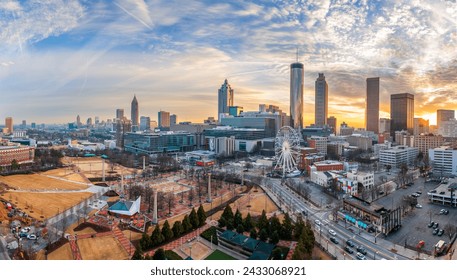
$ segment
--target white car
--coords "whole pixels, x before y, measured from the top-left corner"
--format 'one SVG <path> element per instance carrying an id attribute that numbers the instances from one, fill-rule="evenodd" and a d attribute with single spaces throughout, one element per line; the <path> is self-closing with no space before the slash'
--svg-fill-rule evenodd
<path id="1" fill-rule="evenodd" d="M 315 224 L 320 226 L 321 225 L 323 224 L 317 219 L 315 221 Z"/>
<path id="2" fill-rule="evenodd" d="M 36 240 L 37 238 L 35 234 L 29 234 L 27 237 L 27 239 L 32 240 Z"/>
<path id="3" fill-rule="evenodd" d="M 416 208 L 422 208 L 422 205 L 420 204 L 416 204 Z"/>
<path id="4" fill-rule="evenodd" d="M 334 230 L 330 229 L 329 232 L 330 235 L 335 236 L 336 236 L 336 232 Z"/>

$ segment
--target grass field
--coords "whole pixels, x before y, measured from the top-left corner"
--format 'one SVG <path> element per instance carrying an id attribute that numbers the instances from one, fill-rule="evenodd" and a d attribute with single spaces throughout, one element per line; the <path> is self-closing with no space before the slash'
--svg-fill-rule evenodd
<path id="1" fill-rule="evenodd" d="M 82 190 L 88 188 L 88 185 L 74 183 L 66 180 L 62 180 L 48 177 L 43 175 L 33 174 L 27 175 L 21 175 L 1 176 L 0 181 L 15 189 L 20 190 Z"/>
<path id="2" fill-rule="evenodd" d="M 46 175 L 58 177 L 72 181 L 84 183 L 90 183 L 90 181 L 85 178 L 80 174 L 73 171 L 68 168 L 59 168 L 61 169 L 57 169 L 51 170 L 41 173 L 42 175 Z"/>
<path id="3" fill-rule="evenodd" d="M 216 250 L 208 256 L 205 260 L 236 260 L 236 259 L 219 250 Z"/>
<path id="4" fill-rule="evenodd" d="M 128 254 L 119 242 L 112 236 L 106 236 L 102 237 L 90 238 L 82 239 L 78 240 L 78 244 L 81 254 L 83 260 L 125 260 L 129 258 Z"/>
<path id="5" fill-rule="evenodd" d="M 38 220 L 51 217 L 64 210 L 68 209 L 93 195 L 92 193 L 86 192 L 62 193 L 46 193 L 24 192 L 7 192 L 1 195 L 3 199 L 8 200 L 16 207 L 21 209 L 30 216 Z"/>

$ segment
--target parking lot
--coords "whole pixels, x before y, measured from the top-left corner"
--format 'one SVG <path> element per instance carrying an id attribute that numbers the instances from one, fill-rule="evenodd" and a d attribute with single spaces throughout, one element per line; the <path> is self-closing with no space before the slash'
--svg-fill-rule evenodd
<path id="1" fill-rule="evenodd" d="M 435 244 L 440 240 L 449 241 L 449 237 L 446 231 L 442 236 L 432 235 L 433 229 L 426 226 L 432 221 L 439 223 L 438 229 L 443 229 L 447 223 L 457 226 L 457 210 L 448 206 L 445 206 L 429 203 L 428 199 L 427 192 L 435 188 L 439 184 L 436 182 L 425 182 L 424 178 L 418 178 L 414 184 L 406 189 L 400 189 L 376 201 L 376 202 L 388 209 L 401 205 L 402 198 L 406 195 L 410 195 L 418 191 L 423 192 L 417 199 L 418 204 L 422 205 L 422 208 L 413 208 L 407 215 L 402 218 L 402 227 L 396 232 L 392 232 L 386 239 L 401 246 L 407 244 L 414 247 L 422 240 L 425 241 L 424 250 L 432 252 Z M 448 215 L 440 214 L 440 209 L 450 210 Z"/>

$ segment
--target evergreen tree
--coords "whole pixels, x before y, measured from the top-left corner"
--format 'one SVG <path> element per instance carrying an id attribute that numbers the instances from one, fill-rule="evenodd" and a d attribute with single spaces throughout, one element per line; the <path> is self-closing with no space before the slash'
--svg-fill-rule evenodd
<path id="1" fill-rule="evenodd" d="M 250 213 L 248 213 L 243 222 L 244 229 L 247 231 L 249 231 L 254 227 L 252 219 Z"/>
<path id="2" fill-rule="evenodd" d="M 176 221 L 173 225 L 172 229 L 174 237 L 178 237 L 182 235 L 184 231 L 182 224 L 180 221 Z"/>
<path id="3" fill-rule="evenodd" d="M 275 231 L 271 234 L 270 243 L 275 244 L 277 244 L 279 241 L 279 235 L 277 231 Z"/>
<path id="4" fill-rule="evenodd" d="M 286 213 L 283 221 L 280 233 L 280 238 L 284 240 L 291 240 L 292 236 L 293 228 L 292 220 L 289 215 L 290 214 Z"/>
<path id="5" fill-rule="evenodd" d="M 250 237 L 254 239 L 257 239 L 258 235 L 257 232 L 255 228 L 252 228 L 250 231 Z"/>
<path id="6" fill-rule="evenodd" d="M 268 233 L 266 229 L 267 228 L 262 228 L 259 233 L 259 238 L 260 240 L 265 242 L 268 238 Z"/>
<path id="7" fill-rule="evenodd" d="M 197 211 L 197 214 L 199 222 L 199 226 L 203 226 L 205 224 L 207 216 L 202 205 L 201 204 Z"/>
<path id="8" fill-rule="evenodd" d="M 183 232 L 183 233 L 187 233 L 191 231 L 192 229 L 192 223 L 191 225 L 190 220 L 188 216 L 189 215 L 185 215 L 182 222 Z"/>
<path id="9" fill-rule="evenodd" d="M 162 227 L 162 231 L 161 232 L 164 238 L 165 243 L 166 242 L 170 241 L 173 237 L 173 233 L 168 222 L 168 220 L 166 220 Z"/>
<path id="10" fill-rule="evenodd" d="M 197 229 L 199 226 L 199 219 L 196 212 L 194 208 L 193 208 L 189 216 L 189 219 L 193 229 Z"/>
<path id="11" fill-rule="evenodd" d="M 151 245 L 154 246 L 161 244 L 164 240 L 164 238 L 160 230 L 160 229 L 159 225 L 156 225 L 154 230 L 153 231 L 151 235 Z"/>
<path id="12" fill-rule="evenodd" d="M 234 227 L 238 227 L 238 226 L 243 224 L 243 221 L 242 216 L 239 210 L 240 209 L 237 209 L 235 214 L 234 217 Z"/>
<path id="13" fill-rule="evenodd" d="M 227 230 L 233 230 L 234 228 L 234 224 L 233 219 L 230 219 L 226 221 L 226 226 Z"/>
<path id="14" fill-rule="evenodd" d="M 226 220 L 222 215 L 218 221 L 219 225 L 219 227 L 223 227 L 222 228 L 226 226 L 227 225 L 227 221 Z"/>
<path id="15" fill-rule="evenodd" d="M 257 222 L 257 227 L 259 230 L 263 229 L 267 229 L 268 227 L 268 219 L 267 219 L 265 210 L 263 210 L 261 215 L 258 221 Z"/>
<path id="16" fill-rule="evenodd" d="M 154 253 L 153 258 L 153 260 L 166 260 L 165 252 L 164 249 L 160 248 Z"/>
<path id="17" fill-rule="evenodd" d="M 273 215 L 269 220 L 269 224 L 268 229 L 269 237 L 271 238 L 273 232 L 281 232 L 282 228 L 281 223 L 276 215 Z"/>
<path id="18" fill-rule="evenodd" d="M 142 249 L 140 244 L 136 249 L 132 257 L 132 260 L 143 260 L 144 258 L 143 259 L 143 254 Z"/>
<path id="19" fill-rule="evenodd" d="M 143 233 L 139 243 L 139 247 L 143 248 L 148 249 L 152 247 L 151 240 L 150 236 L 149 236 L 145 233 Z"/>
<path id="20" fill-rule="evenodd" d="M 244 228 L 242 224 L 239 224 L 236 229 L 237 233 L 243 234 L 242 233 L 244 232 Z"/>
<path id="21" fill-rule="evenodd" d="M 307 255 L 311 256 L 315 241 L 314 233 L 309 223 L 308 222 L 305 226 L 304 230 L 300 238 L 303 244 L 304 251 Z"/>
<path id="22" fill-rule="evenodd" d="M 305 224 L 301 217 L 299 216 L 297 219 L 297 221 L 294 228 L 293 235 L 294 239 L 297 240 L 299 239 L 301 235 L 304 230 L 305 226 Z"/>
<path id="23" fill-rule="evenodd" d="M 229 219 L 233 220 L 234 218 L 233 212 L 230 206 L 231 205 L 227 205 L 224 210 L 223 215 L 222 213 L 222 217 L 224 217 L 226 221 L 231 220 Z"/>

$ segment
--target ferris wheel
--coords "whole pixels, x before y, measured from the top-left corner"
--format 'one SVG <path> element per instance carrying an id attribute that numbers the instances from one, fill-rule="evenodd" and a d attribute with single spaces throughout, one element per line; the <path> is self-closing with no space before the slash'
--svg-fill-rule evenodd
<path id="1" fill-rule="evenodd" d="M 275 169 L 282 169 L 283 177 L 292 172 L 297 170 L 297 164 L 299 159 L 300 151 L 299 153 L 300 139 L 300 134 L 290 126 L 283 126 L 278 132 L 275 139 L 275 148 L 276 164 Z"/>

